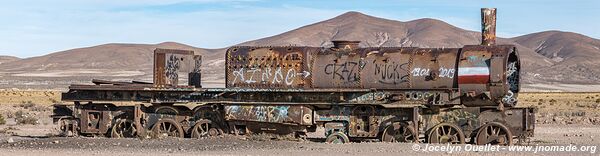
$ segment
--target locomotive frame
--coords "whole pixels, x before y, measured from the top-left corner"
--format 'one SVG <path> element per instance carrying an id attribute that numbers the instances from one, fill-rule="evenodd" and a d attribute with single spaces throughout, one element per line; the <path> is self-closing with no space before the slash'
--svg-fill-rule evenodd
<path id="1" fill-rule="evenodd" d="M 482 45 L 470 45 L 462 48 L 358 47 L 359 41 L 334 41 L 334 47 L 253 47 L 245 46 L 229 48 L 226 55 L 226 88 L 202 88 L 200 78 L 201 57 L 192 51 L 168 49 L 155 49 L 154 82 L 120 82 L 100 80 L 93 80 L 94 85 L 71 85 L 68 92 L 62 94 L 62 101 L 72 101 L 75 105 L 55 105 L 53 117 L 55 123 L 59 124 L 64 135 L 102 135 L 114 137 L 188 137 L 197 138 L 227 134 L 244 135 L 264 132 L 305 137 L 310 133 L 318 133 L 326 138 L 327 143 L 344 143 L 352 140 L 373 139 L 390 142 L 463 143 L 512 145 L 515 139 L 521 141 L 533 136 L 535 121 L 535 109 L 515 107 L 519 86 L 519 62 L 516 47 L 509 45 L 495 45 L 495 9 L 482 9 Z M 375 78 L 377 74 L 396 67 L 388 66 L 388 61 L 407 62 L 406 75 L 392 74 L 384 74 L 382 78 L 396 78 L 383 83 Z M 356 60 L 352 65 L 361 69 L 355 73 L 349 70 L 347 60 Z M 384 62 L 383 66 L 376 68 L 369 63 Z M 187 85 L 181 85 L 179 79 L 187 76 Z M 424 70 L 415 71 L 416 65 L 425 66 Z M 469 74 L 481 72 L 484 68 L 488 75 Z M 323 79 L 331 75 L 335 79 Z"/>

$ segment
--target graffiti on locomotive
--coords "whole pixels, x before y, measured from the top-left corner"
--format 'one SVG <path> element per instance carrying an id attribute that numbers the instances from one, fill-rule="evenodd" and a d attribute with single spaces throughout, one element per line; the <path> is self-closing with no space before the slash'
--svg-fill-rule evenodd
<path id="1" fill-rule="evenodd" d="M 268 59 L 249 59 L 245 66 L 235 69 L 231 72 L 233 76 L 233 80 L 229 82 L 232 84 L 242 83 L 245 84 L 267 84 L 292 85 L 303 79 L 307 78 L 310 74 L 310 72 L 303 70 L 300 64 L 298 63 L 302 59 L 296 54 L 289 54 L 281 57 L 286 59 L 276 59 L 279 57 L 273 56 L 269 56 Z M 257 58 L 261 56 L 255 56 Z"/>

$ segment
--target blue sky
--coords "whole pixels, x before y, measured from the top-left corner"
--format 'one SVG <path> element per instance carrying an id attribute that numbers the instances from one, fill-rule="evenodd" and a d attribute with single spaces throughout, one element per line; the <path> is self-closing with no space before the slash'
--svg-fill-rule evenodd
<path id="1" fill-rule="evenodd" d="M 306 25 L 331 18 L 348 11 L 357 11 L 374 16 L 403 21 L 425 18 L 439 19 L 461 28 L 479 31 L 479 7 L 498 7 L 498 35 L 502 37 L 512 37 L 535 32 L 550 30 L 558 30 L 575 32 L 600 39 L 600 2 L 593 0 L 529 0 L 480 1 L 470 0 L 392 0 L 370 1 L 359 0 L 355 1 L 345 0 L 294 0 L 290 1 L 276 0 L 4 0 L 0 6 L 0 55 L 9 55 L 21 57 L 28 57 L 44 55 L 53 52 L 108 43 L 136 43 L 153 44 L 168 41 L 173 41 L 204 48 L 221 48 L 246 41 L 274 35 Z"/>

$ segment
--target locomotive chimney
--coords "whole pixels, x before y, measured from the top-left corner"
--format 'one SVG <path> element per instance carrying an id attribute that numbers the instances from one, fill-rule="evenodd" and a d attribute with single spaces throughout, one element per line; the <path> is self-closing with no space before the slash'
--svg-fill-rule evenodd
<path id="1" fill-rule="evenodd" d="M 482 22 L 481 20 L 482 28 L 482 41 L 481 45 L 490 46 L 490 45 L 494 45 L 496 41 L 496 8 L 482 8 L 481 10 L 481 14 Z"/>
<path id="2" fill-rule="evenodd" d="M 338 49 L 351 50 L 357 49 L 359 46 L 360 41 L 332 41 L 334 45 L 334 48 Z"/>

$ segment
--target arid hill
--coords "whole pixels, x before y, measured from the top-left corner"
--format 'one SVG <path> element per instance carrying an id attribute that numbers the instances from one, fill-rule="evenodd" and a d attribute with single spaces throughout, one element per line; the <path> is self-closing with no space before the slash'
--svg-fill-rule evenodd
<path id="1" fill-rule="evenodd" d="M 118 44 L 114 43 L 57 52 L 42 56 L 23 59 L 15 61 L 6 62 L 0 65 L 0 84 L 6 84 L 1 88 L 40 88 L 61 89 L 72 83 L 89 83 L 91 79 L 95 78 L 112 80 L 127 81 L 134 80 L 152 82 L 153 50 L 157 48 L 167 48 L 192 50 L 203 55 L 204 59 L 203 64 L 203 72 L 207 81 L 219 79 L 223 79 L 223 74 L 219 75 L 214 73 L 222 73 L 222 63 L 222 54 L 218 52 L 223 50 L 214 50 L 198 48 L 174 42 L 166 42 L 158 44 Z"/>
<path id="2" fill-rule="evenodd" d="M 93 75 L 108 79 L 123 80 L 151 80 L 152 52 L 153 48 L 174 48 L 194 50 L 204 55 L 203 80 L 215 83 L 223 83 L 224 73 L 224 55 L 225 49 L 203 49 L 173 42 L 166 42 L 158 44 L 108 44 L 53 53 L 43 56 L 11 61 L 0 64 L 0 74 L 5 73 L 0 83 L 16 80 L 7 80 L 8 78 L 19 79 L 18 83 L 58 79 L 70 77 L 80 77 L 81 82 L 91 79 Z M 356 12 L 348 12 L 331 19 L 301 27 L 281 34 L 238 44 L 242 45 L 285 46 L 291 45 L 308 46 L 331 46 L 331 40 L 356 40 L 361 41 L 361 46 L 441 47 L 454 48 L 480 43 L 480 33 L 476 31 L 465 30 L 436 19 L 421 19 L 403 22 L 375 17 Z M 498 38 L 498 44 L 515 44 L 518 48 L 522 59 L 523 75 L 523 82 L 528 83 L 588 84 L 598 82 L 600 71 L 600 61 L 597 61 L 600 53 L 600 41 L 580 34 L 556 31 L 547 31 L 510 38 Z"/>
<path id="3" fill-rule="evenodd" d="M 0 56 L 0 64 L 1 64 L 14 61 L 19 60 L 20 58 L 12 56 Z"/>
<path id="4" fill-rule="evenodd" d="M 556 31 L 548 31 L 524 35 L 510 39 L 520 45 L 524 46 L 545 57 L 550 65 L 550 66 L 542 68 L 527 68 L 529 73 L 535 75 L 528 75 L 527 79 L 532 79 L 531 83 L 541 83 L 548 82 L 565 83 L 588 84 L 597 84 L 600 79 L 600 40 L 592 38 L 576 33 Z"/>

